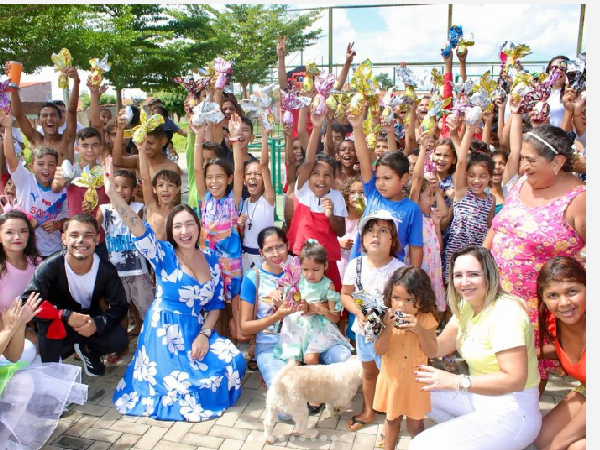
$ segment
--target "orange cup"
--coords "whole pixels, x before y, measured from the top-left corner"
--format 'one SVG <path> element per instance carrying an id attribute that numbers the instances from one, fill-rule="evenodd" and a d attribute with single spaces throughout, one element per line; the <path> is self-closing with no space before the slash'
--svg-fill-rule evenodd
<path id="1" fill-rule="evenodd" d="M 9 71 L 10 79 L 9 88 L 13 89 L 17 89 L 19 87 L 21 79 L 22 69 L 23 67 L 21 62 L 13 61 L 9 61 Z"/>

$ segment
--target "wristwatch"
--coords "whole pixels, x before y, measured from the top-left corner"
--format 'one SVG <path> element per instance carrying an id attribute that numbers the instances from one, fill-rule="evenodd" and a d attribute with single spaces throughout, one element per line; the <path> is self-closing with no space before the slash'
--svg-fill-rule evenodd
<path id="1" fill-rule="evenodd" d="M 471 386 L 471 380 L 469 376 L 464 375 L 460 375 L 459 377 L 458 384 L 460 391 L 464 392 L 468 392 Z"/>
<path id="2" fill-rule="evenodd" d="M 205 329 L 201 329 L 199 334 L 202 335 L 206 336 L 207 338 L 211 338 L 210 337 L 212 333 L 212 329 L 208 328 L 203 328 Z"/>

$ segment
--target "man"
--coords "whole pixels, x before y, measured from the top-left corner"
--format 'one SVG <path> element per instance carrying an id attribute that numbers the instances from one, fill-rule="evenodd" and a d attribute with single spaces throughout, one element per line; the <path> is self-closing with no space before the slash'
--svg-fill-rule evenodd
<path id="1" fill-rule="evenodd" d="M 84 371 L 90 376 L 103 376 L 106 370 L 101 355 L 117 352 L 123 352 L 128 346 L 127 332 L 119 322 L 126 316 L 128 308 L 125 292 L 115 267 L 108 261 L 97 256 L 94 252 L 99 240 L 99 227 L 97 221 L 89 214 L 79 214 L 70 218 L 64 225 L 63 244 L 67 249 L 56 253 L 42 263 L 36 270 L 22 298 L 26 300 L 31 292 L 39 292 L 44 300 L 41 311 L 36 318 L 38 325 L 38 345 L 42 362 L 57 362 L 71 354 L 74 349 L 84 363 Z M 107 309 L 103 310 L 102 301 L 108 305 Z"/>
<path id="2" fill-rule="evenodd" d="M 61 113 L 61 117 L 59 126 L 58 130 L 59 134 L 63 134 L 66 130 L 67 125 L 66 120 L 68 112 L 65 104 L 63 100 L 53 100 L 52 103 L 56 105 L 60 109 Z M 78 132 L 84 128 L 82 124 L 77 121 L 76 126 L 76 132 Z M 44 135 L 44 130 L 40 124 L 37 128 L 37 131 Z"/>

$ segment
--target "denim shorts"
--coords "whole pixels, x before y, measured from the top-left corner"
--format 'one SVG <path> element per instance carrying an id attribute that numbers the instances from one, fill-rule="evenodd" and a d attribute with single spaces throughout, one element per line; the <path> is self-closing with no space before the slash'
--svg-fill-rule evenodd
<path id="1" fill-rule="evenodd" d="M 382 357 L 376 354 L 374 346 L 374 341 L 370 342 L 366 342 L 364 334 L 356 333 L 356 349 L 357 355 L 360 361 L 365 362 L 375 361 L 379 370 L 381 367 L 381 363 Z"/>

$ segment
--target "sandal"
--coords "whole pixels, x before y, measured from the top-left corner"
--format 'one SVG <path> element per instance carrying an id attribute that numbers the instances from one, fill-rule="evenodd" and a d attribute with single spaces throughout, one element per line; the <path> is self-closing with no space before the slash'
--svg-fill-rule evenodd
<path id="1" fill-rule="evenodd" d="M 261 374 L 260 378 L 260 382 L 261 386 L 263 386 L 266 390 L 267 388 L 267 386 Z"/>
<path id="2" fill-rule="evenodd" d="M 449 372 L 455 372 L 456 370 L 456 355 L 451 356 L 453 357 L 448 357 L 447 355 L 443 357 L 441 363 L 443 369 Z"/>
<path id="3" fill-rule="evenodd" d="M 372 422 L 372 420 L 367 422 L 364 421 L 360 419 L 357 419 L 357 416 L 352 416 L 351 418 L 352 424 L 350 425 L 346 424 L 347 429 L 350 431 L 354 432 L 359 430 L 365 426 L 366 425 Z M 358 424 L 359 426 L 357 427 L 354 426 Z"/>
<path id="4" fill-rule="evenodd" d="M 254 359 L 250 359 L 247 363 L 247 369 L 250 371 L 257 371 L 258 369 L 257 361 Z"/>
<path id="5" fill-rule="evenodd" d="M 383 433 L 380 433 L 378 436 L 375 446 L 377 448 L 384 448 L 385 446 L 385 437 Z"/>
<path id="6" fill-rule="evenodd" d="M 128 350 L 126 350 L 121 353 L 114 353 L 110 355 L 108 355 L 106 359 L 106 363 L 110 365 L 113 365 L 119 362 L 122 358 L 124 356 L 127 354 Z"/>

